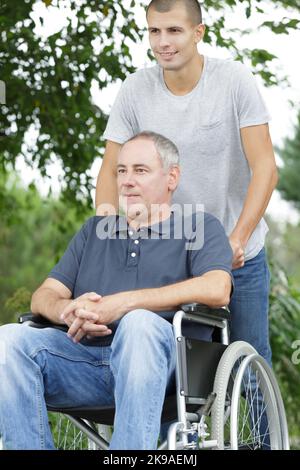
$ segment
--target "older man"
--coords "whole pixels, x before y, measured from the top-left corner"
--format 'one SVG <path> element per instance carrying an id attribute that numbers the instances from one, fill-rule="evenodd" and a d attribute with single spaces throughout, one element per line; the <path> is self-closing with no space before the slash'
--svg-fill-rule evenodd
<path id="1" fill-rule="evenodd" d="M 54 328 L 38 329 L 13 324 L 0 327 L 0 341 L 5 345 L 6 359 L 0 362 L 0 427 L 5 449 L 52 449 L 53 443 L 47 417 L 46 404 L 62 407 L 116 405 L 114 429 L 110 449 L 156 449 L 164 398 L 173 383 L 175 364 L 175 342 L 170 321 L 178 305 L 194 301 L 218 307 L 227 304 L 230 297 L 232 251 L 224 231 L 217 219 L 207 214 L 197 219 L 196 214 L 187 217 L 192 227 L 178 237 L 178 223 L 187 220 L 171 210 L 171 199 L 179 179 L 178 150 L 172 142 L 157 134 L 145 132 L 136 136 L 122 146 L 118 159 L 118 189 L 126 218 L 98 216 L 89 219 L 71 241 L 64 255 L 32 297 L 32 312 L 41 314 L 53 322 L 69 325 L 68 334 Z M 210 332 L 203 327 L 195 333 L 199 337 L 208 337 Z"/>

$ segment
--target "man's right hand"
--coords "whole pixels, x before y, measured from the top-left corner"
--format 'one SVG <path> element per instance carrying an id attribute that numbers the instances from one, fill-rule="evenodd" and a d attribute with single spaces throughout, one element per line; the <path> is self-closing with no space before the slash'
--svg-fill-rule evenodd
<path id="1" fill-rule="evenodd" d="M 233 238 L 235 237 L 230 236 L 229 239 L 230 244 L 233 252 L 232 269 L 234 270 L 243 267 L 245 263 L 245 251 L 244 247 L 239 239 Z"/>

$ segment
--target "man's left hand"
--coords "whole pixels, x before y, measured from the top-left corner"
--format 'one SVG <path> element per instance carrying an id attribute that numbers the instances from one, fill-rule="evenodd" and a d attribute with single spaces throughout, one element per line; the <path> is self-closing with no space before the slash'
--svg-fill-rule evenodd
<path id="1" fill-rule="evenodd" d="M 107 329 L 106 325 L 110 324 L 118 320 L 126 313 L 130 310 L 128 303 L 129 297 L 127 291 L 103 297 L 98 301 L 93 304 L 89 303 L 89 308 L 82 309 L 82 308 L 76 310 L 72 312 L 76 318 L 72 323 L 68 331 L 68 335 L 76 342 L 80 341 L 85 336 L 103 336 L 111 333 L 111 330 Z M 70 313 L 67 308 L 64 314 L 67 315 Z"/>

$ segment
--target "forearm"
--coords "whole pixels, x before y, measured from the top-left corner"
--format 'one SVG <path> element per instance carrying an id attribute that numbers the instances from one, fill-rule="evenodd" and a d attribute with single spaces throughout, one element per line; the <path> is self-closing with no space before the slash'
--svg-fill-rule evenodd
<path id="1" fill-rule="evenodd" d="M 115 142 L 107 141 L 107 143 L 100 171 L 98 176 L 96 190 L 96 215 L 114 215 L 118 212 L 119 204 L 117 186 L 117 163 L 118 155 L 121 145 Z"/>
<path id="2" fill-rule="evenodd" d="M 109 215 L 118 213 L 118 195 L 117 190 L 116 179 L 111 172 L 104 174 L 104 171 L 101 169 L 98 177 L 96 189 L 96 215 Z"/>
<path id="3" fill-rule="evenodd" d="M 242 211 L 240 216 L 234 229 L 230 235 L 232 237 L 240 240 L 245 247 L 254 230 L 263 216 L 267 207 L 273 191 L 277 183 L 277 170 L 272 163 L 268 169 L 265 164 L 257 165 L 253 172 Z"/>
<path id="4" fill-rule="evenodd" d="M 65 322 L 60 319 L 60 316 L 65 307 L 73 300 L 69 299 L 63 298 L 53 290 L 48 288 L 40 288 L 33 294 L 31 302 L 31 310 L 33 314 L 40 314 L 54 323 L 59 324 L 65 324 Z"/>
<path id="5" fill-rule="evenodd" d="M 142 308 L 154 311 L 166 311 L 175 309 L 182 304 L 195 302 L 205 304 L 212 307 L 226 306 L 229 302 L 231 287 L 231 280 L 229 274 L 225 273 L 215 275 L 197 277 L 178 283 L 172 285 L 159 288 L 137 290 L 129 293 L 129 310 L 133 310 L 138 308 Z"/>

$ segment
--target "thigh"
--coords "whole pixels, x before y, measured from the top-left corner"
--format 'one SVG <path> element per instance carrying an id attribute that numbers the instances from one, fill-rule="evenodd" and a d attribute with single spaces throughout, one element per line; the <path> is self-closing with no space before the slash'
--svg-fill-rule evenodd
<path id="1" fill-rule="evenodd" d="M 233 271 L 235 285 L 235 289 L 229 306 L 231 314 L 231 331 L 230 335 L 231 341 L 243 340 L 248 342 L 256 348 L 260 354 L 270 361 L 269 332 L 268 320 L 269 300 L 269 291 L 270 277 L 264 248 L 256 257 L 246 262 L 244 267 Z"/>
<path id="2" fill-rule="evenodd" d="M 104 347 L 88 346 L 80 344 L 76 344 L 62 331 L 51 328 L 39 329 L 32 328 L 30 333 L 32 344 L 30 354 L 31 359 L 38 364 L 43 377 L 44 393 L 47 405 L 59 407 L 70 407 L 112 405 L 114 401 L 113 398 L 113 390 L 114 386 L 113 379 L 110 369 L 110 355 L 111 351 L 110 347 Z"/>

